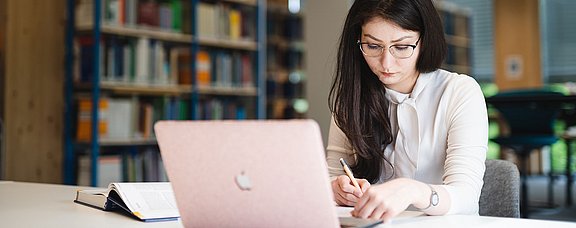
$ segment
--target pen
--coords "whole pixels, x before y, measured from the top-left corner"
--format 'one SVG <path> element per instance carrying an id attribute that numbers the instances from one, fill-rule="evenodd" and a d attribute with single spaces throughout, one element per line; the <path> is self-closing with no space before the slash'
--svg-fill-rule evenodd
<path id="1" fill-rule="evenodd" d="M 354 186 L 360 190 L 362 190 L 361 189 L 357 181 L 354 177 L 352 172 L 351 171 L 349 167 L 343 158 L 340 158 L 340 162 L 344 170 L 347 175 L 351 180 Z"/>

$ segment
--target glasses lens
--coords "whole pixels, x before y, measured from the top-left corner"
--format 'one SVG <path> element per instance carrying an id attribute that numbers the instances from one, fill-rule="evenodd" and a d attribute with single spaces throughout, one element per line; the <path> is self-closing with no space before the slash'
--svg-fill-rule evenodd
<path id="1" fill-rule="evenodd" d="M 374 44 L 365 43 L 361 43 L 360 46 L 361 50 L 365 55 L 375 57 L 373 56 L 378 56 L 380 55 L 382 51 L 382 47 L 378 45 Z"/>
<path id="2" fill-rule="evenodd" d="M 409 58 L 413 54 L 414 48 L 411 46 L 401 45 L 397 45 L 399 46 L 391 46 L 390 49 L 391 54 L 397 58 Z"/>

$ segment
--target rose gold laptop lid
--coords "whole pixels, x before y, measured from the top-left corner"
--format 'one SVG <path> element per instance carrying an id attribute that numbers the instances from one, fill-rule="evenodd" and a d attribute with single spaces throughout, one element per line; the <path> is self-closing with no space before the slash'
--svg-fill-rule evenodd
<path id="1" fill-rule="evenodd" d="M 168 176 L 172 184 L 183 224 L 187 227 L 338 227 L 338 220 L 329 182 L 320 130 L 316 122 L 312 120 L 246 120 L 240 121 L 227 120 L 223 121 L 159 121 L 155 126 L 155 132 Z"/>

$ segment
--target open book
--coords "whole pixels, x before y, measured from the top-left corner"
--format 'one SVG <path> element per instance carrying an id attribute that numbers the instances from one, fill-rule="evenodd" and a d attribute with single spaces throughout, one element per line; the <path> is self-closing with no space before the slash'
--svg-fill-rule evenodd
<path id="1" fill-rule="evenodd" d="M 174 220 L 179 219 L 179 214 L 171 185 L 169 182 L 141 182 L 137 183 L 111 183 L 107 189 L 100 189 L 78 190 L 74 202 L 93 207 L 106 211 L 123 210 L 134 217 L 142 221 L 151 221 Z"/>

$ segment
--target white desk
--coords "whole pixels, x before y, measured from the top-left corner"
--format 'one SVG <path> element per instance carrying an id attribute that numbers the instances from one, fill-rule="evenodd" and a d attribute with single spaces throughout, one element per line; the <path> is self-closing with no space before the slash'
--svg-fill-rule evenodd
<path id="1" fill-rule="evenodd" d="M 172 221 L 145 223 L 116 212 L 107 212 L 79 204 L 73 202 L 77 189 L 86 189 L 86 187 L 82 187 L 59 185 L 13 182 L 0 182 L 0 227 L 96 227 L 100 228 L 117 227 L 164 227 L 168 228 L 175 227 L 181 228 L 183 227 L 180 221 Z"/>
<path id="2" fill-rule="evenodd" d="M 73 202 L 76 190 L 85 188 L 81 187 L 58 185 L 0 181 L 0 227 L 96 227 L 100 228 L 107 227 L 176 227 L 181 228 L 183 224 L 179 221 L 144 223 L 119 213 L 103 211 L 82 205 Z M 384 224 L 377 227 L 410 228 L 440 227 L 445 228 L 500 227 L 540 227 L 551 228 L 576 227 L 576 223 L 547 221 L 543 220 L 520 219 L 455 215 L 449 216 L 427 216 L 413 217 L 414 212 L 407 212 L 395 219 L 389 224 Z M 339 214 L 346 214 L 346 208 L 339 208 Z"/>

